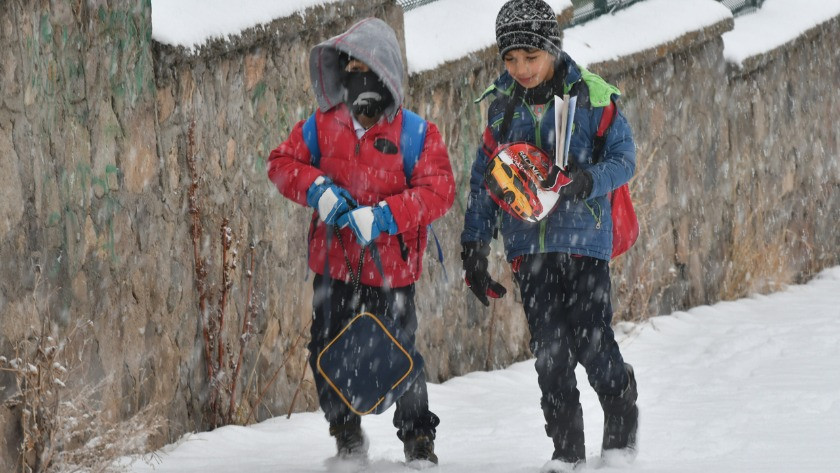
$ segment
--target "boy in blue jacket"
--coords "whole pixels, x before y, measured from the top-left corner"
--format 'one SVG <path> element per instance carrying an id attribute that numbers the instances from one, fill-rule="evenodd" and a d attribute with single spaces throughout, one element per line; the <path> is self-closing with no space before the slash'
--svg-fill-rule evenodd
<path id="1" fill-rule="evenodd" d="M 492 96 L 487 125 L 471 171 L 470 193 L 462 237 L 462 258 L 467 286 L 486 307 L 490 297 L 502 297 L 507 291 L 487 273 L 490 240 L 498 230 L 502 234 L 507 260 L 511 263 L 520 291 L 531 337 L 529 345 L 535 357 L 547 435 L 553 439 L 555 452 L 543 471 L 569 471 L 586 462 L 583 419 L 574 369 L 579 362 L 585 367 L 589 382 L 598 395 L 605 415 L 601 454 L 635 457 L 638 416 L 636 383 L 631 365 L 624 362 L 611 327 L 610 277 L 609 262 L 612 252 L 612 226 L 609 193 L 627 182 L 635 171 L 635 146 L 631 130 L 622 113 L 617 113 L 598 156 L 594 155 L 595 137 L 605 106 L 618 99 L 620 90 L 580 67 L 561 50 L 560 27 L 553 9 L 541 0 L 511 0 L 502 7 L 496 19 L 496 38 L 506 70 L 479 100 Z M 555 141 L 554 96 L 578 96 L 570 145 L 568 175 L 572 182 L 559 189 L 560 199 L 553 211 L 534 224 L 502 211 L 486 189 L 483 177 L 497 145 L 525 140 L 554 156 Z"/>

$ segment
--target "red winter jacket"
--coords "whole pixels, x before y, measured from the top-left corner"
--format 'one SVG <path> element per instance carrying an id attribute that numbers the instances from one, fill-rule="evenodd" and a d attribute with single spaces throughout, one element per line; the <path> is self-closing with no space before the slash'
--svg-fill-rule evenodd
<path id="1" fill-rule="evenodd" d="M 337 185 L 347 190 L 359 204 L 373 206 L 385 199 L 393 214 L 399 230 L 398 235 L 381 234 L 375 241 L 381 259 L 384 273 L 390 287 L 402 287 L 415 282 L 422 272 L 422 255 L 427 243 L 427 225 L 444 214 L 453 205 L 455 185 L 446 147 L 436 126 L 429 122 L 423 150 L 407 185 L 401 153 L 387 154 L 380 151 L 384 139 L 399 147 L 402 122 L 402 110 L 398 112 L 391 123 L 384 119 L 369 129 L 360 140 L 356 136 L 351 116 L 346 106 L 340 105 L 324 113 L 318 110 L 316 116 L 319 144 L 322 155 L 319 168 L 311 166 L 311 156 L 302 136 L 303 120 L 295 125 L 289 138 L 271 153 L 268 160 L 268 176 L 284 196 L 305 206 L 307 190 L 318 176 L 326 175 Z M 361 252 L 351 228 L 340 229 L 344 250 L 334 234 L 330 237 L 329 260 L 329 277 L 350 282 L 351 278 L 345 259 L 345 249 L 355 277 Z M 314 233 L 310 228 L 309 267 L 318 274 L 324 274 L 327 226 L 313 214 Z M 365 251 L 361 284 L 383 287 L 382 278 L 369 252 Z M 406 256 L 404 260 L 400 239 Z"/>

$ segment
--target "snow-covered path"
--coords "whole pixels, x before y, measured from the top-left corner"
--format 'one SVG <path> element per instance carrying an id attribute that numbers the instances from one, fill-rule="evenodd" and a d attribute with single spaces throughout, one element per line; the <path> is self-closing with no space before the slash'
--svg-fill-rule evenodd
<path id="1" fill-rule="evenodd" d="M 639 383 L 641 419 L 639 456 L 634 464 L 622 467 L 598 465 L 602 416 L 597 399 L 579 369 L 590 470 L 699 473 L 750 472 L 840 472 L 840 267 L 825 271 L 807 285 L 789 287 L 784 292 L 702 307 L 656 318 L 639 325 L 621 324 L 619 338 L 625 358 L 634 365 Z M 429 388 L 431 408 L 442 418 L 435 447 L 441 462 L 437 473 L 536 473 L 550 457 L 553 447 L 544 433 L 533 361 L 525 361 L 504 370 L 469 374 Z M 330 471 L 324 461 L 334 453 L 334 444 L 320 413 L 304 413 L 270 420 L 250 427 L 226 427 L 213 432 L 189 435 L 158 453 L 155 463 L 134 462 L 133 472 L 224 473 L 302 473 Z M 371 441 L 371 465 L 366 471 L 386 473 L 410 471 L 400 465 L 402 447 L 390 423 L 391 411 L 381 416 L 364 418 L 363 425 Z"/>

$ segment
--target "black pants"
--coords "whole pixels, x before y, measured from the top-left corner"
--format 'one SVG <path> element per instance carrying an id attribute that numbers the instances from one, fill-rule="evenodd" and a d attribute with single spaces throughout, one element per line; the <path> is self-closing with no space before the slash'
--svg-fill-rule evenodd
<path id="1" fill-rule="evenodd" d="M 417 323 L 414 299 L 415 292 L 414 285 L 386 290 L 376 287 L 360 285 L 357 303 L 353 299 L 354 289 L 352 284 L 317 275 L 314 279 L 313 320 L 311 327 L 311 340 L 308 346 L 310 353 L 309 361 L 316 383 L 320 406 L 331 426 L 360 422 L 360 417 L 349 409 L 318 372 L 316 365 L 318 354 L 341 330 L 354 316 L 362 312 L 369 312 L 378 316 L 389 317 L 404 339 L 414 343 Z M 397 435 L 401 440 L 420 434 L 434 437 L 436 427 L 439 423 L 438 417 L 429 410 L 425 374 L 421 372 L 410 388 L 397 400 L 393 423 L 398 430 Z"/>
<path id="2" fill-rule="evenodd" d="M 589 383 L 599 395 L 620 395 L 629 381 L 611 325 L 612 311 L 610 297 L 609 262 L 593 258 L 557 253 L 525 255 L 516 274 L 531 335 L 530 348 L 535 357 L 539 384 L 542 393 L 541 404 L 547 422 L 546 429 L 550 437 L 560 429 L 564 429 L 580 415 L 579 393 L 574 369 L 579 362 L 586 370 Z"/>

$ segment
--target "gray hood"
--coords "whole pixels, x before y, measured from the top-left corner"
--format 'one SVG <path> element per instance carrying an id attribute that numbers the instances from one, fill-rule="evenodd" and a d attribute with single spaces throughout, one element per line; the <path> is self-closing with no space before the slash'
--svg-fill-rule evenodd
<path id="1" fill-rule="evenodd" d="M 404 100 L 403 63 L 400 47 L 394 30 L 383 21 L 376 18 L 367 18 L 355 24 L 345 32 L 315 46 L 310 53 L 310 76 L 312 88 L 321 111 L 325 112 L 344 102 L 344 87 L 340 84 L 339 52 L 343 52 L 367 64 L 382 80 L 393 96 L 395 103 L 388 106 L 385 111 L 389 121 L 393 121 Z"/>

